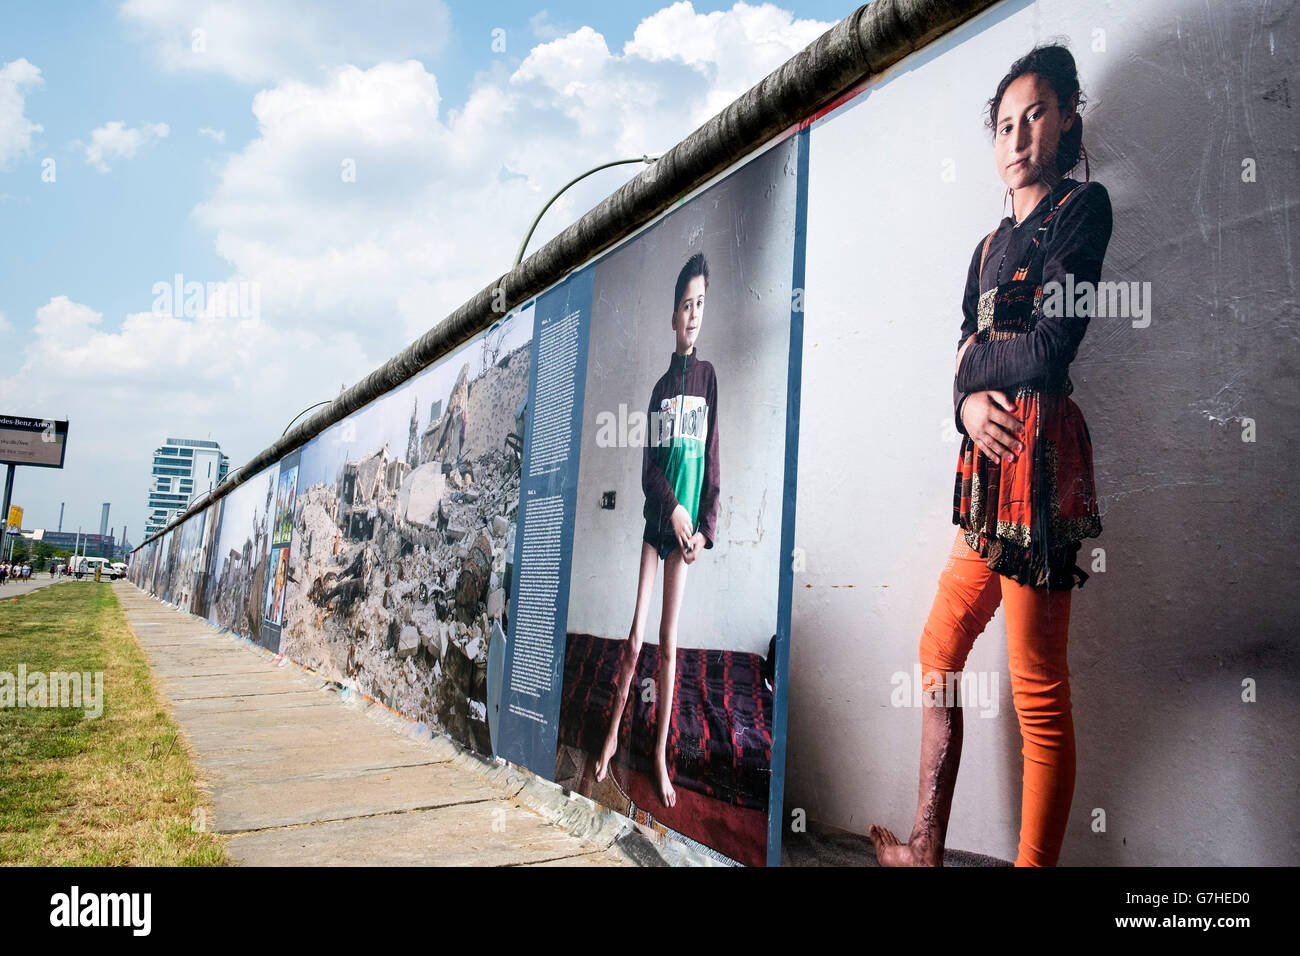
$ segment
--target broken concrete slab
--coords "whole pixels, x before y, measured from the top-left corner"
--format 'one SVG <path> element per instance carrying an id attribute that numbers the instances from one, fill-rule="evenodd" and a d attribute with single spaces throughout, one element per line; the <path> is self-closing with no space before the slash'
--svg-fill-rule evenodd
<path id="1" fill-rule="evenodd" d="M 405 659 L 415 654 L 420 646 L 420 634 L 416 627 L 407 624 L 400 631 L 396 651 L 398 659 Z"/>
<path id="2" fill-rule="evenodd" d="M 499 619 L 504 612 L 506 596 L 504 590 L 500 588 L 495 588 L 489 594 L 487 605 L 487 616 L 490 618 Z"/>
<path id="3" fill-rule="evenodd" d="M 423 464 L 408 474 L 402 484 L 398 500 L 398 512 L 410 523 L 428 527 L 436 527 L 441 501 L 447 490 L 447 484 L 440 461 L 431 461 Z"/>

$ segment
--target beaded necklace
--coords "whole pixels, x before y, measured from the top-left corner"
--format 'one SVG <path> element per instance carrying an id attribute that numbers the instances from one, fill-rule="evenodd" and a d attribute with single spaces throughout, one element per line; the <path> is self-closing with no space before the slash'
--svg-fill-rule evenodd
<path id="1" fill-rule="evenodd" d="M 1007 253 L 1012 243 L 1008 241 L 1004 248 L 998 264 L 997 271 L 995 275 L 994 286 L 1000 285 L 1001 279 L 1001 274 Z M 1065 179 L 1062 179 L 1050 188 L 1048 194 L 1045 198 L 1047 202 L 1047 206 L 1049 210 L 1054 209 L 1055 205 L 1055 195 L 1057 190 Z M 1024 219 L 1013 224 L 1013 231 L 1017 229 L 1034 214 L 1032 210 Z M 1031 254 L 1034 248 L 1038 244 L 1036 240 L 1027 251 L 1026 259 Z M 1036 209 L 1042 205 L 1042 201 L 1034 208 Z"/>

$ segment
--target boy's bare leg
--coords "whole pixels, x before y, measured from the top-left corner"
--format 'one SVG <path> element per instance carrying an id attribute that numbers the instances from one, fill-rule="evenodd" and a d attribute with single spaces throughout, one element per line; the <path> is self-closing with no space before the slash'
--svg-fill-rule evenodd
<path id="1" fill-rule="evenodd" d="M 653 546 L 643 541 L 641 553 L 637 594 L 634 616 L 628 638 L 621 650 L 617 673 L 617 683 L 613 713 L 596 769 L 595 780 L 602 781 L 608 771 L 609 764 L 617 749 L 620 724 L 641 648 L 648 609 L 658 565 L 658 553 Z"/>
<path id="2" fill-rule="evenodd" d="M 671 727 L 675 682 L 677 624 L 684 592 L 688 567 L 680 550 L 675 550 L 665 560 L 663 605 L 660 628 L 660 668 L 657 701 L 658 720 L 655 759 L 661 799 L 666 807 L 675 807 L 676 797 L 666 760 L 667 743 Z"/>
<path id="3" fill-rule="evenodd" d="M 923 716 L 920 774 L 917 810 L 913 828 L 907 843 L 902 843 L 889 829 L 873 824 L 868 830 L 879 864 L 883 866 L 942 866 L 943 853 L 963 741 L 963 719 L 959 701 L 945 700 L 945 689 L 942 683 L 927 692 Z"/>

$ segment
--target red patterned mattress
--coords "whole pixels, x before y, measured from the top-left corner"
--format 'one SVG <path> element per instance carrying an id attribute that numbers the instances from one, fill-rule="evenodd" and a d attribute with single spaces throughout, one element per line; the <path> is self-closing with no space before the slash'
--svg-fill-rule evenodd
<path id="1" fill-rule="evenodd" d="M 678 649 L 672 721 L 668 744 L 668 758 L 675 787 L 684 787 L 738 806 L 767 810 L 770 774 L 772 695 L 764 680 L 765 659 L 757 654 L 720 650 Z M 568 634 L 559 732 L 560 742 L 598 754 L 608 727 L 615 689 L 615 673 L 624 641 L 604 639 L 584 634 Z M 620 728 L 620 742 L 615 761 L 630 761 L 633 768 L 654 775 L 653 750 L 657 718 L 657 700 L 643 700 L 646 679 L 658 680 L 659 646 L 646 642 L 642 648 Z"/>

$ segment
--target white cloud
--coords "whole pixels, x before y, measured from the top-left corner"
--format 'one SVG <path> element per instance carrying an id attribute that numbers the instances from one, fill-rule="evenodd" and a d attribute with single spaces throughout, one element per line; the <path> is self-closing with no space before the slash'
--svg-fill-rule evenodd
<path id="1" fill-rule="evenodd" d="M 207 127 L 201 127 L 197 130 L 199 135 L 207 137 L 220 144 L 224 144 L 226 135 L 224 130 Z"/>
<path id="2" fill-rule="evenodd" d="M 436 78 L 416 60 L 336 67 L 278 81 L 252 98 L 257 134 L 248 144 L 219 157 L 217 185 L 194 213 L 231 267 L 231 280 L 258 282 L 261 320 L 135 313 L 113 322 L 88 306 L 57 295 L 39 309 L 21 354 L 21 374 L 0 379 L 0 407 L 21 414 L 72 415 L 68 475 L 77 462 L 94 461 L 104 492 L 55 485 L 27 497 L 32 504 L 112 500 L 133 524 L 143 513 L 149 453 L 168 433 L 215 438 L 239 464 L 274 440 L 292 414 L 368 373 L 506 270 L 531 219 L 552 192 L 578 172 L 610 159 L 664 151 L 830 25 L 796 21 L 776 8 L 744 6 L 702 17 L 681 3 L 649 18 L 621 51 L 611 51 L 603 35 L 585 27 L 535 47 L 513 72 L 487 73 L 455 109 L 444 103 Z M 534 250 L 638 170 L 633 166 L 602 172 L 571 190 L 549 211 L 529 249 Z M 211 5 L 137 0 L 126 5 L 137 14 L 209 8 L 260 16 L 241 4 Z M 344 162 L 352 161 L 356 181 L 344 182 Z M 302 34 L 315 37 L 320 29 L 304 24 Z"/>
<path id="3" fill-rule="evenodd" d="M 363 323 L 376 351 L 390 355 L 432 326 L 469 296 L 507 270 L 529 221 L 553 191 L 578 172 L 611 159 L 664 151 L 830 25 L 795 19 L 774 7 L 737 5 L 733 10 L 699 17 L 688 4 L 678 4 L 644 21 L 622 53 L 611 52 L 603 36 L 587 26 L 532 49 L 514 72 L 484 77 L 459 109 L 445 109 L 435 77 L 416 61 L 337 69 L 321 82 L 288 81 L 254 96 L 258 137 L 225 160 L 214 195 L 195 210 L 199 221 L 215 231 L 218 250 L 240 276 L 260 281 L 264 314 L 309 316 L 318 324 L 351 329 Z M 569 192 L 549 211 L 530 247 L 532 251 L 638 170 L 632 165 L 599 174 Z M 355 181 L 344 182 L 345 170 L 355 170 Z"/>
<path id="4" fill-rule="evenodd" d="M 21 498 L 36 525 L 54 521 L 60 499 L 114 502 L 113 521 L 143 527 L 149 454 L 167 435 L 215 438 L 237 466 L 276 438 L 285 423 L 306 404 L 334 397 L 341 383 L 355 381 L 374 365 L 355 336 L 334 331 L 324 336 L 304 328 L 278 328 L 257 319 L 220 318 L 209 314 L 190 319 L 146 312 L 127 315 L 116 329 L 106 328 L 101 312 L 60 294 L 38 309 L 28 334 L 12 351 L 18 374 L 0 378 L 0 406 L 10 413 L 67 417 L 71 422 L 65 471 L 42 476 L 39 482 L 20 474 Z M 93 488 L 73 489 L 72 482 L 86 483 L 87 467 L 93 467 Z"/>
<path id="5" fill-rule="evenodd" d="M 450 31 L 450 13 L 442 0 L 388 0 L 381 9 L 345 0 L 196 0 L 124 0 L 118 16 L 138 30 L 142 39 L 153 47 L 162 64 L 169 69 L 219 73 L 248 84 L 319 76 L 325 64 L 349 62 L 367 66 L 383 61 L 440 54 Z"/>
<path id="6" fill-rule="evenodd" d="M 106 160 L 129 159 L 134 157 L 140 149 L 159 139 L 167 138 L 170 129 L 166 123 L 145 123 L 136 128 L 127 127 L 122 121 L 111 121 L 92 131 L 89 144 L 75 143 L 83 151 L 85 162 L 101 173 L 107 173 L 112 169 Z"/>
<path id="7" fill-rule="evenodd" d="M 29 120 L 25 114 L 27 93 L 44 85 L 40 69 L 25 59 L 21 58 L 0 66 L 0 171 L 8 169 L 16 158 L 27 153 L 31 148 L 33 134 L 43 132 L 43 127 Z"/>
<path id="8" fill-rule="evenodd" d="M 3 312 L 0 312 L 0 334 L 8 334 L 13 333 L 14 329 L 13 325 L 7 319 Z"/>
<path id="9" fill-rule="evenodd" d="M 37 310 L 33 333 L 25 352 L 23 370 L 45 369 L 45 374 L 55 374 L 66 388 L 99 387 L 126 375 L 148 383 L 152 395 L 160 389 L 197 397 L 201 393 L 255 388 L 256 380 L 265 376 L 266 366 L 293 353 L 287 350 L 313 341 L 313 336 L 301 330 L 277 329 L 255 318 L 222 318 L 209 313 L 188 319 L 159 311 L 128 314 L 117 331 L 104 331 L 101 312 L 58 295 Z"/>
<path id="10" fill-rule="evenodd" d="M 529 27 L 535 39 L 546 41 L 556 39 L 564 35 L 565 31 L 551 21 L 548 10 L 542 9 L 532 16 L 529 20 Z"/>
<path id="11" fill-rule="evenodd" d="M 625 57 L 641 57 L 652 62 L 679 62 L 698 70 L 711 80 L 704 113 L 709 116 L 718 112 L 764 76 L 776 69 L 833 25 L 813 20 L 798 20 L 789 12 L 769 3 L 753 6 L 739 2 L 729 11 L 697 14 L 689 2 L 678 2 L 643 20 L 623 50 Z"/>

